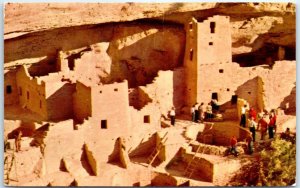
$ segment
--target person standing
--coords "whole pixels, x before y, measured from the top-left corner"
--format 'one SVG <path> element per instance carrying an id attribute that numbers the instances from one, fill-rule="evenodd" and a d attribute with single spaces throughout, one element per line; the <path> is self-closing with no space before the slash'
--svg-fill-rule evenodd
<path id="1" fill-rule="evenodd" d="M 210 103 L 208 103 L 208 105 L 206 107 L 206 115 L 209 122 L 213 117 L 212 107 Z"/>
<path id="2" fill-rule="evenodd" d="M 257 124 L 254 120 L 254 116 L 253 118 L 252 116 L 249 122 L 249 129 L 252 134 L 253 142 L 255 142 L 255 140 L 256 128 L 255 128 Z"/>
<path id="3" fill-rule="evenodd" d="M 200 122 L 203 122 L 205 114 L 204 109 L 204 103 L 202 102 L 199 107 L 198 110 L 199 112 Z"/>
<path id="4" fill-rule="evenodd" d="M 261 136 L 261 140 L 264 140 L 264 138 L 267 132 L 268 126 L 268 124 L 266 120 L 265 119 L 265 115 L 263 115 L 258 122 L 257 130 L 259 130 L 260 127 Z"/>
<path id="5" fill-rule="evenodd" d="M 240 126 L 245 127 L 246 127 L 246 111 L 247 105 L 244 105 L 241 109 L 241 117 Z"/>
<path id="6" fill-rule="evenodd" d="M 249 111 L 249 118 L 252 118 L 253 116 L 254 120 L 255 121 L 256 121 L 257 115 L 257 113 L 253 107 L 251 107 Z"/>
<path id="7" fill-rule="evenodd" d="M 175 112 L 175 108 L 173 106 L 170 112 L 171 124 L 171 125 L 175 126 L 175 114 L 176 116 Z"/>
<path id="8" fill-rule="evenodd" d="M 193 122 L 195 122 L 195 106 L 194 104 L 191 108 L 192 123 Z"/>
<path id="9" fill-rule="evenodd" d="M 276 116 L 274 112 L 271 112 L 269 117 L 270 119 L 270 123 L 269 121 L 268 128 L 269 138 L 274 138 L 274 128 L 276 133 Z"/>
<path id="10" fill-rule="evenodd" d="M 253 142 L 253 138 L 249 135 L 246 139 L 247 145 L 248 153 L 250 156 L 253 152 L 253 144 L 254 146 Z"/>
<path id="11" fill-rule="evenodd" d="M 233 135 L 230 141 L 230 144 L 231 148 L 230 149 L 230 153 L 234 153 L 235 156 L 238 156 L 238 153 L 236 148 L 237 146 L 237 138 L 234 136 Z"/>
<path id="12" fill-rule="evenodd" d="M 195 108 L 195 122 L 198 122 L 199 118 L 199 112 L 198 107 L 199 109 L 199 105 L 196 101 Z"/>
<path id="13" fill-rule="evenodd" d="M 219 107 L 218 100 L 216 99 L 212 99 L 211 102 L 212 107 L 212 111 L 215 113 L 219 111 Z"/>
<path id="14" fill-rule="evenodd" d="M 18 132 L 15 138 L 15 142 L 16 152 L 22 151 L 21 150 L 21 145 L 22 135 L 22 131 L 18 131 Z"/>

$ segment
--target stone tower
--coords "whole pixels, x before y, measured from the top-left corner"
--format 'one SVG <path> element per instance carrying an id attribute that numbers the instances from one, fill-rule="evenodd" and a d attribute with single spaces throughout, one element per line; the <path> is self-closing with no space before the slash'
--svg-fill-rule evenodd
<path id="1" fill-rule="evenodd" d="M 187 89 L 186 94 L 188 106 L 192 106 L 196 102 L 202 102 L 206 103 L 210 101 L 212 97 L 218 97 L 218 91 L 224 89 L 222 83 L 222 75 L 227 64 L 232 62 L 231 38 L 230 25 L 230 21 L 228 16 L 220 16 L 216 16 L 210 17 L 200 23 L 194 18 L 191 19 L 189 23 L 186 24 L 186 45 L 184 63 L 186 71 L 186 83 Z"/>

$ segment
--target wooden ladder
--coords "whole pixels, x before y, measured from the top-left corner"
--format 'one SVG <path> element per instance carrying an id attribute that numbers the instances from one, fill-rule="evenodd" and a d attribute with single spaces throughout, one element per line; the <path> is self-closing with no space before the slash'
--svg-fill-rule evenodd
<path id="1" fill-rule="evenodd" d="M 148 159 L 148 167 L 151 166 L 151 165 L 154 161 L 160 152 L 162 148 L 164 143 L 166 142 L 168 138 L 166 138 L 166 136 L 168 133 L 167 131 L 164 136 L 162 138 L 160 142 L 155 148 L 150 155 Z"/>
<path id="2" fill-rule="evenodd" d="M 13 148 L 13 153 L 6 155 L 4 161 L 4 183 L 7 185 L 9 185 L 10 179 L 10 175 L 13 165 L 15 162 L 15 155 L 14 150 Z M 16 179 L 17 177 L 17 171 L 15 171 L 16 175 Z M 16 168 L 16 163 L 15 166 Z"/>
<path id="3" fill-rule="evenodd" d="M 200 143 L 199 145 L 191 160 L 189 162 L 184 172 L 184 175 L 188 177 L 189 178 L 191 178 L 192 175 L 196 169 L 197 165 L 198 159 L 196 156 L 197 152 L 198 154 L 200 150 L 200 145 L 201 147 Z M 204 151 L 206 149 L 203 149 L 203 153 Z"/>

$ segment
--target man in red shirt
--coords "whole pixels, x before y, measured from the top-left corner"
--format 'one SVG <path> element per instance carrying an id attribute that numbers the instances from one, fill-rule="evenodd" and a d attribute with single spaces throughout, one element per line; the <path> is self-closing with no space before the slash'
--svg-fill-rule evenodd
<path id="1" fill-rule="evenodd" d="M 249 118 L 250 120 L 253 116 L 254 120 L 255 121 L 256 121 L 257 113 L 252 106 L 249 111 Z"/>
<path id="2" fill-rule="evenodd" d="M 230 141 L 231 149 L 230 147 L 230 151 L 232 154 L 233 152 L 235 156 L 238 156 L 238 153 L 236 149 L 237 143 L 237 138 L 234 136 L 233 135 Z"/>
<path id="3" fill-rule="evenodd" d="M 262 116 L 258 122 L 258 126 L 257 129 L 258 131 L 260 126 L 261 137 L 261 141 L 262 139 L 263 141 L 266 134 L 268 128 L 268 124 L 266 120 L 265 119 L 266 116 L 264 114 L 263 117 Z"/>

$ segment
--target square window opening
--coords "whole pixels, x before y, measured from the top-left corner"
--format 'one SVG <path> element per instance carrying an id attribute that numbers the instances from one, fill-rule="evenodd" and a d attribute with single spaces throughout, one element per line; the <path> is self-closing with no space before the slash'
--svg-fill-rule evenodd
<path id="1" fill-rule="evenodd" d="M 219 69 L 219 73 L 224 73 L 224 69 Z"/>
<path id="2" fill-rule="evenodd" d="M 214 99 L 218 100 L 218 93 L 217 92 L 213 92 L 212 95 L 211 99 Z"/>
<path id="3" fill-rule="evenodd" d="M 213 42 L 209 42 L 209 45 L 213 45 Z"/>
<path id="4" fill-rule="evenodd" d="M 115 88 L 114 91 L 118 91 L 118 88 Z"/>

